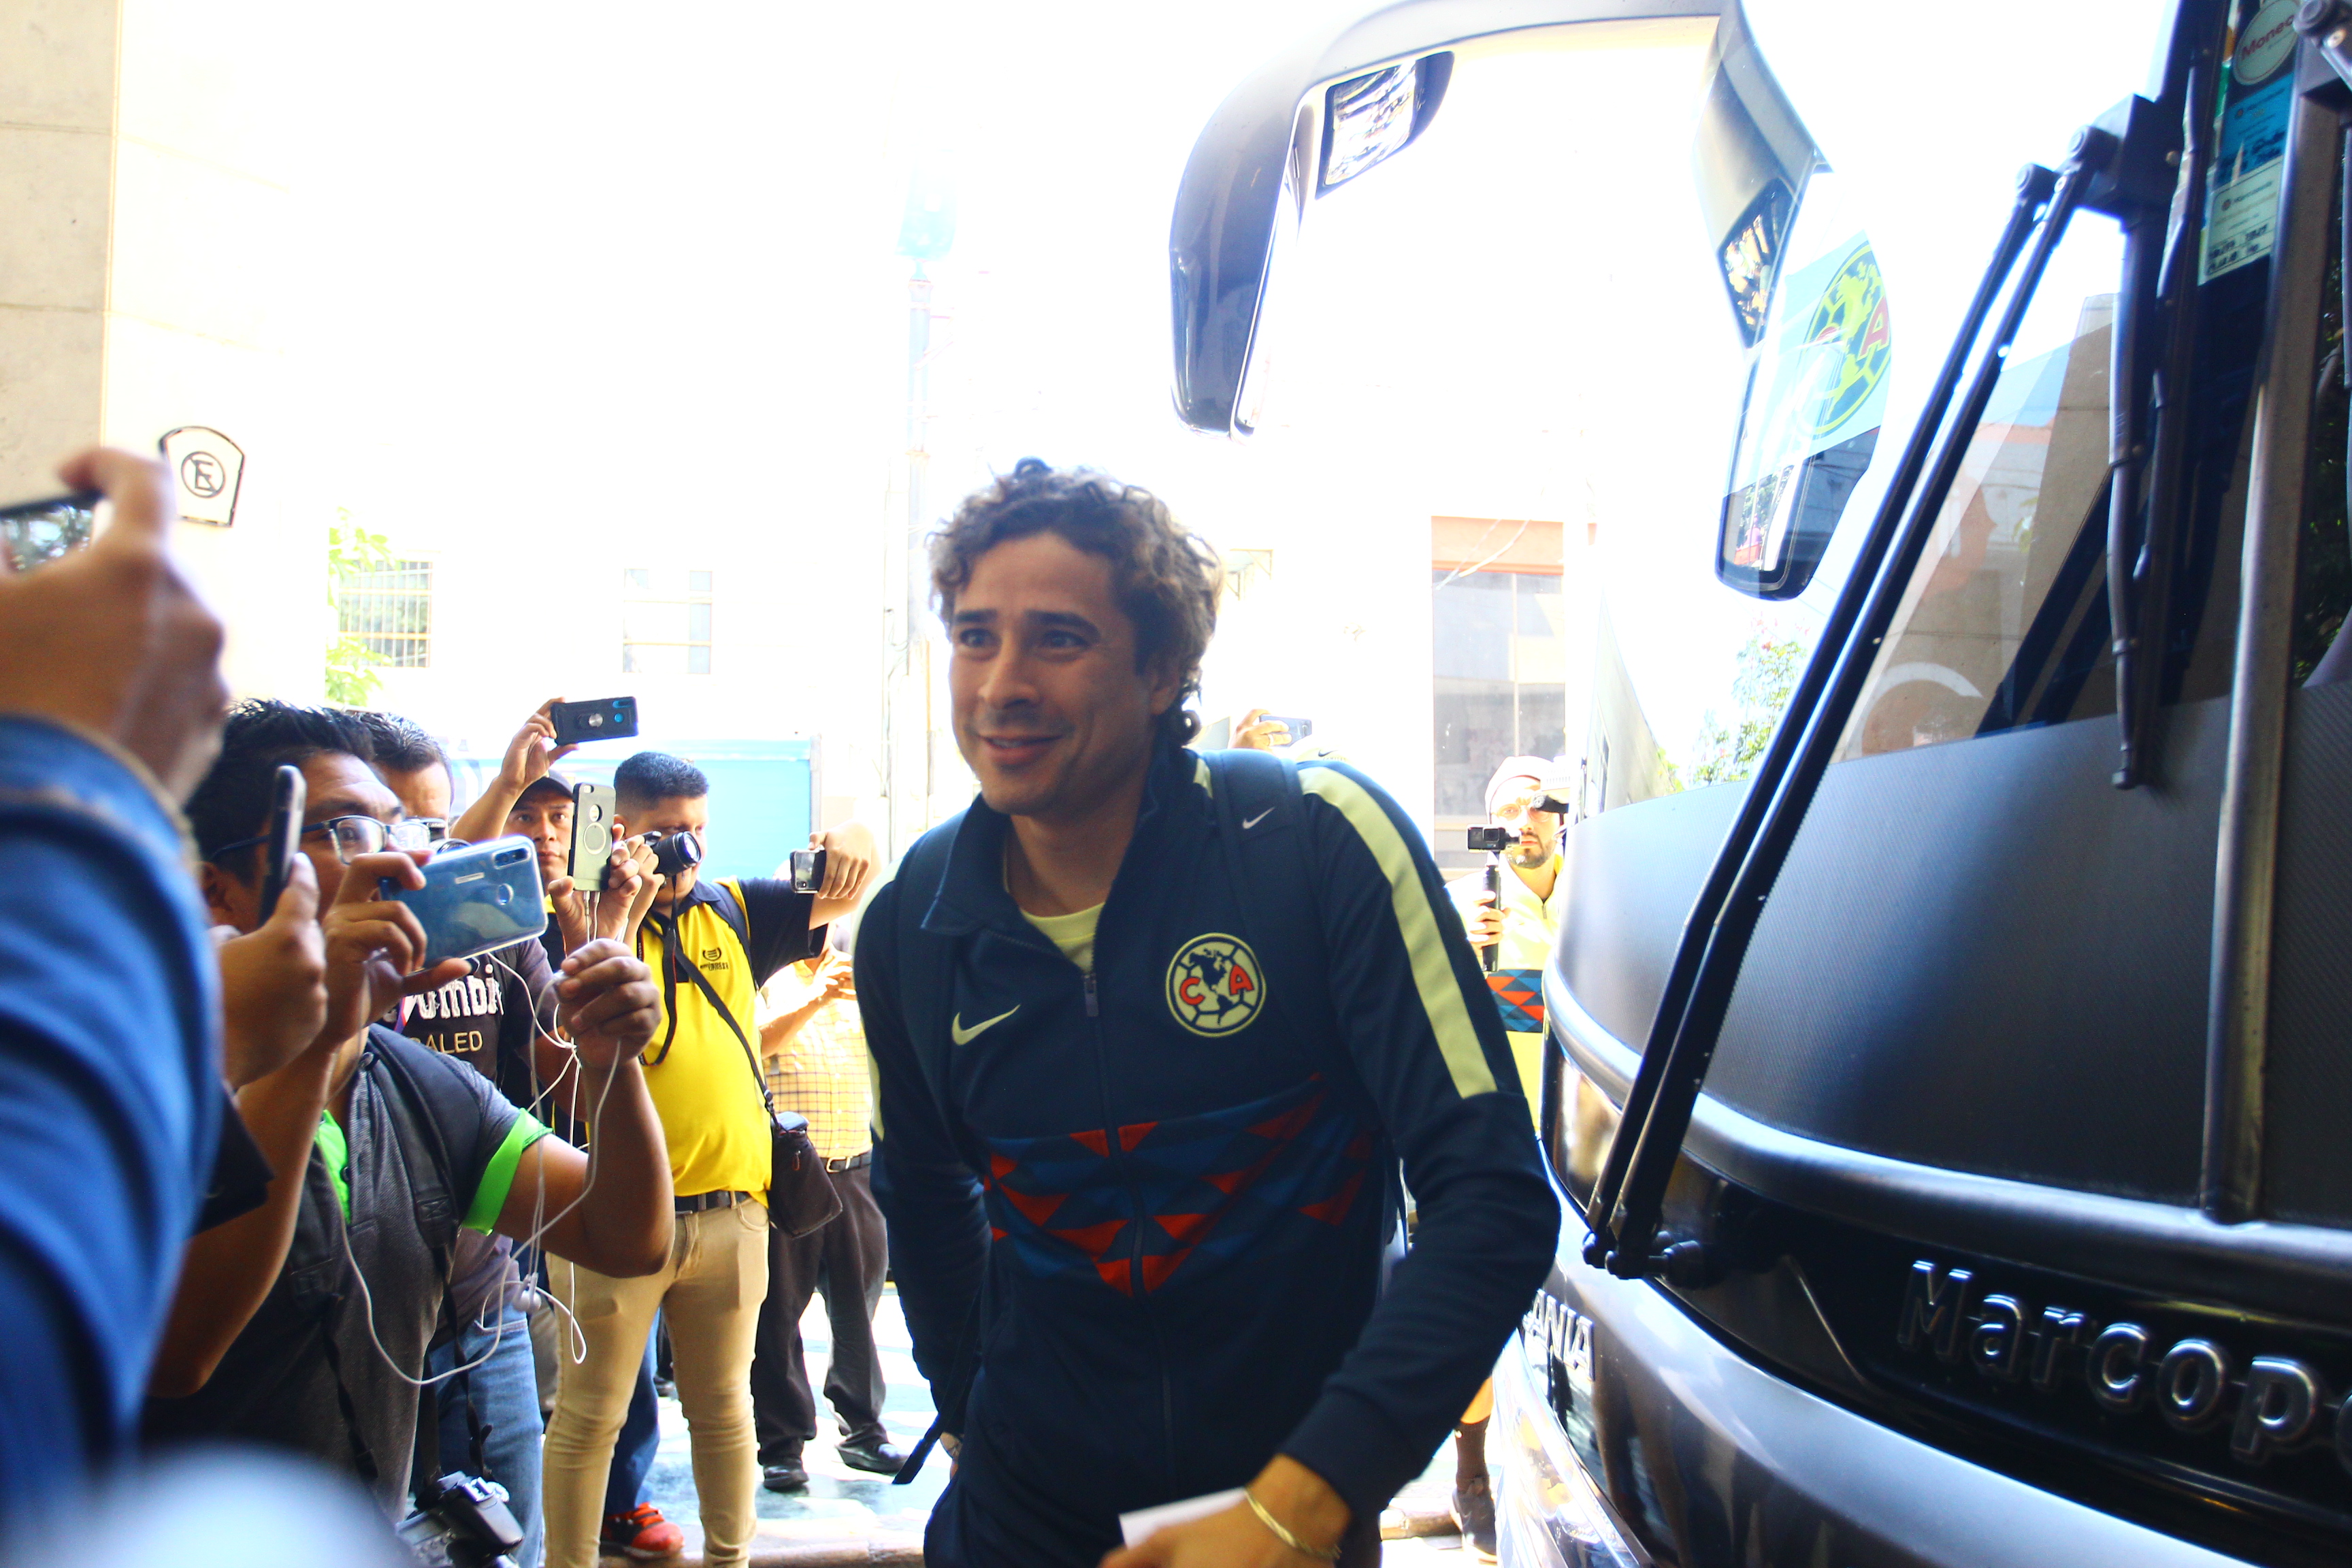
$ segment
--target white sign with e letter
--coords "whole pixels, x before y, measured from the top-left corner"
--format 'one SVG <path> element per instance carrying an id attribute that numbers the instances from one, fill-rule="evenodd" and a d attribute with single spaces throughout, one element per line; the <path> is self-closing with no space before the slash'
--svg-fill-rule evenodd
<path id="1" fill-rule="evenodd" d="M 220 431 L 200 426 L 182 426 L 166 433 L 158 443 L 165 461 L 172 470 L 180 493 L 183 521 L 223 527 L 233 525 L 245 458 L 241 448 Z"/>

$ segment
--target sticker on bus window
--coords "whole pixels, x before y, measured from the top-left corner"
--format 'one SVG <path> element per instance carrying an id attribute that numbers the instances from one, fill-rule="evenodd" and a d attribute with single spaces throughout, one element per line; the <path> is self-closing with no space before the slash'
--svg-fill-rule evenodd
<path id="1" fill-rule="evenodd" d="M 2292 102 L 2294 0 L 2270 0 L 2242 24 L 2235 39 L 2231 61 L 2224 75 L 2220 132 L 2210 174 L 2200 283 L 2270 256 L 2273 247 L 2287 121 Z"/>

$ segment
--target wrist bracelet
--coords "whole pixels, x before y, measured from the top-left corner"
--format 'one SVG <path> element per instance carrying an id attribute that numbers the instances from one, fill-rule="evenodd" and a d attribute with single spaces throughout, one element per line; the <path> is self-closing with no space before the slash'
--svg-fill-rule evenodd
<path id="1" fill-rule="evenodd" d="M 1320 1561 L 1336 1563 L 1340 1558 L 1341 1549 L 1339 1543 L 1319 1549 L 1303 1542 L 1287 1528 L 1276 1519 L 1251 1491 L 1244 1488 L 1243 1494 L 1245 1501 L 1259 1521 L 1290 1551 Z"/>

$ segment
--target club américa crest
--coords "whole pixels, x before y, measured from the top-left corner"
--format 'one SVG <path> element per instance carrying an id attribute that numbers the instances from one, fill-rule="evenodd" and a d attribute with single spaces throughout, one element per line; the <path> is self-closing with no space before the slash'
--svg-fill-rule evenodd
<path id="1" fill-rule="evenodd" d="M 1195 1034 L 1210 1037 L 1228 1037 L 1249 1024 L 1264 1007 L 1265 981 L 1254 952 L 1244 942 L 1223 933 L 1209 933 L 1192 939 L 1180 947 L 1167 972 L 1168 1005 L 1180 1024 Z"/>

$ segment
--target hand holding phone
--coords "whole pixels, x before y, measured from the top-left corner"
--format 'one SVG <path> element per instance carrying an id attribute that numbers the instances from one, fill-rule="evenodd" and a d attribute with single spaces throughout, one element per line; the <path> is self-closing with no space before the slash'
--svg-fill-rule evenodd
<path id="1" fill-rule="evenodd" d="M 550 699 L 532 712 L 509 742 L 501 763 L 500 786 L 519 794 L 547 773 L 551 766 L 569 754 L 574 748 L 559 743 L 551 713 L 561 702 L 561 699 Z"/>
<path id="2" fill-rule="evenodd" d="M 389 850 L 355 857 L 345 868 L 340 889 L 320 920 L 325 945 L 329 1008 L 325 1034 L 339 1041 L 350 1039 L 404 996 L 462 977 L 468 967 L 461 961 L 422 967 L 428 942 L 415 910 L 387 896 L 388 890 L 420 889 L 425 883 L 418 851 Z"/>
<path id="3" fill-rule="evenodd" d="M 229 694 L 220 671 L 221 622 L 207 610 L 172 556 L 171 479 L 154 462 L 125 452 L 95 449 L 66 464 L 59 474 L 76 490 L 104 489 L 112 506 L 112 521 L 89 545 L 26 574 L 0 569 L 0 710 L 75 724 L 123 747 L 148 768 L 169 798 L 185 798 L 214 758 Z"/>
<path id="4" fill-rule="evenodd" d="M 325 942 L 319 918 L 315 874 L 308 860 L 298 856 L 292 860 L 273 915 L 252 931 L 222 942 L 216 951 L 222 984 L 224 1074 L 232 1089 L 240 1089 L 285 1067 L 320 1041 L 329 1009 Z"/>

